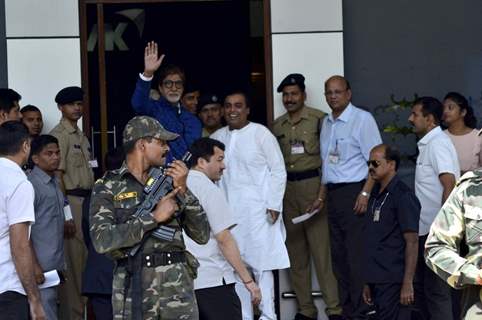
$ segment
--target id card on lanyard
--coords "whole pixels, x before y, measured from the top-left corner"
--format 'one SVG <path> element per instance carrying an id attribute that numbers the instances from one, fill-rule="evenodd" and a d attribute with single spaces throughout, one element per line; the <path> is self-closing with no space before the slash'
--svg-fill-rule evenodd
<path id="1" fill-rule="evenodd" d="M 340 155 L 338 149 L 338 140 L 339 139 L 335 140 L 335 146 L 334 150 L 330 151 L 328 157 L 329 163 L 334 164 L 338 164 L 340 159 Z"/>

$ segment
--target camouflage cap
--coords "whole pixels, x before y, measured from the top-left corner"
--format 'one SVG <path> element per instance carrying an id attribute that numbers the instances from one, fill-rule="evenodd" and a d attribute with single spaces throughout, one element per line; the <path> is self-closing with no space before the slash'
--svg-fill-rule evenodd
<path id="1" fill-rule="evenodd" d="M 162 140 L 168 141 L 176 139 L 179 135 L 166 130 L 157 120 L 151 117 L 145 116 L 137 116 L 129 120 L 123 132 L 123 144 L 142 138 L 149 137 L 153 137 Z"/>

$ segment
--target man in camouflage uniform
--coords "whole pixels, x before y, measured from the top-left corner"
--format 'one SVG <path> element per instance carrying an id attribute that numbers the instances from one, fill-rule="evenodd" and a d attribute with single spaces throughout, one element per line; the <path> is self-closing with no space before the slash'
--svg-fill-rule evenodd
<path id="1" fill-rule="evenodd" d="M 482 169 L 467 173 L 461 178 L 456 187 L 452 192 L 433 222 L 425 247 L 425 256 L 427 265 L 439 276 L 451 286 L 457 289 L 463 289 L 461 306 L 463 318 L 469 320 L 482 319 L 482 188 Z M 461 242 L 465 242 L 468 248 L 468 254 L 460 253 Z"/>
<path id="2" fill-rule="evenodd" d="M 156 119 L 140 115 L 130 120 L 123 132 L 124 149 L 126 153 L 126 162 L 119 169 L 107 172 L 104 177 L 96 182 L 93 192 L 90 211 L 90 232 L 95 249 L 100 253 L 106 253 L 116 260 L 112 295 L 114 319 L 198 319 L 197 305 L 194 297 L 193 284 L 198 263 L 185 249 L 180 220 L 183 228 L 190 238 L 200 244 L 208 243 L 210 230 L 206 215 L 195 196 L 187 189 L 186 184 L 188 169 L 182 161 L 175 161 L 169 165 L 165 173 L 173 178 L 174 191 L 161 199 L 152 213 L 138 218 L 133 216 L 137 208 L 144 200 L 143 188 L 148 178 L 148 174 L 151 167 L 164 165 L 169 148 L 167 141 L 176 139 L 178 135 L 165 130 Z M 128 272 L 130 265 L 126 256 L 130 249 L 140 243 L 144 235 L 161 224 L 175 229 L 174 239 L 170 241 L 149 237 L 140 250 L 142 266 Z M 135 283 L 136 272 L 141 272 L 141 286 Z M 173 219 L 174 211 L 182 212 L 181 219 Z M 140 286 L 139 295 L 135 290 Z"/>

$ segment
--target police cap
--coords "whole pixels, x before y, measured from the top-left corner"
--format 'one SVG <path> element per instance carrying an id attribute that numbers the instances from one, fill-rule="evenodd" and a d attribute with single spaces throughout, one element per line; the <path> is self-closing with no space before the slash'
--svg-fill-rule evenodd
<path id="1" fill-rule="evenodd" d="M 207 94 L 202 94 L 198 101 L 197 110 L 198 113 L 202 111 L 203 107 L 210 104 L 217 104 L 221 105 L 222 103 L 221 99 L 220 99 L 219 95 L 211 93 Z"/>
<path id="2" fill-rule="evenodd" d="M 294 85 L 298 85 L 303 92 L 305 90 L 305 86 L 304 82 L 305 78 L 302 74 L 296 73 L 292 74 L 290 74 L 284 78 L 277 88 L 277 92 L 282 92 L 282 91 L 285 86 Z"/>
<path id="3" fill-rule="evenodd" d="M 129 142 L 139 140 L 137 139 L 148 137 L 152 137 L 158 139 L 167 141 L 176 139 L 178 136 L 178 134 L 168 131 L 155 119 L 151 117 L 145 116 L 137 116 L 129 120 L 123 132 L 123 143 L 125 144 Z"/>
<path id="4" fill-rule="evenodd" d="M 55 102 L 60 105 L 71 103 L 77 101 L 83 101 L 84 92 L 80 87 L 74 86 L 70 86 L 72 87 L 68 87 L 64 88 L 58 92 L 55 98 Z"/>

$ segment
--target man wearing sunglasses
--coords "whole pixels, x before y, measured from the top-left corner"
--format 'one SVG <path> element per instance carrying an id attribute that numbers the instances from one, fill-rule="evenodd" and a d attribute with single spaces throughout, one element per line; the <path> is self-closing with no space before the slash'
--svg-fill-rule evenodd
<path id="1" fill-rule="evenodd" d="M 397 173 L 400 162 L 400 155 L 398 150 L 384 144 L 373 147 L 368 163 L 369 169 L 369 174 L 376 182 L 371 194 L 367 212 L 367 223 L 365 232 L 364 271 L 364 280 L 363 299 L 366 304 L 373 306 L 377 315 L 376 319 L 393 320 L 411 319 L 409 306 L 415 302 L 413 282 L 417 262 L 418 246 L 418 234 L 420 210 L 421 206 L 413 191 L 398 178 Z"/>
<path id="2" fill-rule="evenodd" d="M 180 102 L 184 90 L 185 78 L 184 72 L 179 67 L 172 65 L 165 66 L 159 70 L 159 78 L 158 89 L 161 95 L 160 99 L 156 100 L 149 97 L 151 82 L 155 73 L 159 68 L 164 58 L 164 55 L 158 56 L 158 44 L 152 41 L 147 44 L 144 55 L 144 72 L 140 74 L 136 86 L 131 102 L 134 109 L 138 114 L 150 116 L 156 118 L 166 130 L 179 134 L 178 138 L 169 142 L 170 151 L 167 158 L 167 163 L 174 159 L 181 159 L 188 148 L 195 140 L 201 137 L 202 127 L 201 123 L 197 117 L 186 109 Z"/>

